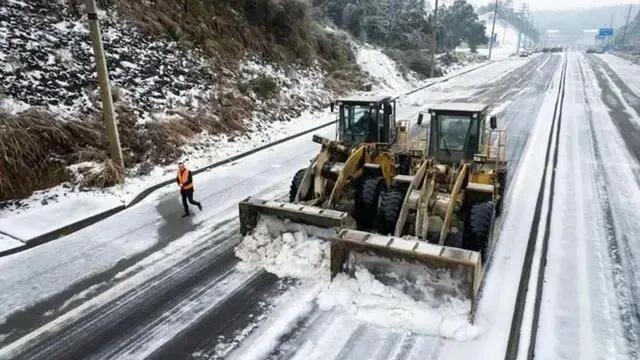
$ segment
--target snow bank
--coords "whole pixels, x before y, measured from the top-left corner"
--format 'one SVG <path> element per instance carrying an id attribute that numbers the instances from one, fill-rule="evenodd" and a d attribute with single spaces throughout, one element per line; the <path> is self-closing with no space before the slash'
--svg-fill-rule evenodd
<path id="1" fill-rule="evenodd" d="M 430 306 L 424 302 L 414 300 L 399 290 L 385 285 L 376 279 L 369 271 L 360 267 L 355 271 L 355 278 L 340 274 L 330 283 L 325 291 L 321 293 L 318 301 L 321 309 L 325 310 L 336 309 L 344 311 L 361 320 L 398 330 L 406 330 L 425 335 L 436 335 L 457 340 L 467 340 L 475 338 L 480 333 L 480 329 L 470 324 L 467 319 L 469 303 L 453 298 L 437 307 Z"/>
<path id="2" fill-rule="evenodd" d="M 357 45 L 356 60 L 361 69 L 366 72 L 372 77 L 374 85 L 373 93 L 388 93 L 390 92 L 397 93 L 405 92 L 415 88 L 419 82 L 417 78 L 414 74 L 410 73 L 405 76 L 399 70 L 396 62 L 383 53 L 381 49 L 364 44 L 365 45 Z"/>
<path id="3" fill-rule="evenodd" d="M 262 217 L 253 234 L 246 236 L 236 249 L 236 255 L 242 260 L 238 266 L 249 271 L 262 268 L 280 277 L 292 277 L 314 282 L 322 287 L 316 300 L 320 310 L 344 312 L 358 320 L 400 331 L 409 331 L 426 335 L 435 335 L 458 340 L 468 340 L 474 338 L 480 333 L 480 329 L 469 324 L 467 316 L 472 304 L 454 289 L 453 282 L 445 273 L 432 273 L 423 266 L 384 259 L 378 262 L 386 263 L 389 273 L 377 275 L 360 265 L 355 265 L 355 278 L 343 273 L 329 281 L 329 270 L 330 252 L 327 238 L 333 231 L 293 223 L 269 217 Z M 371 263 L 369 256 L 363 255 L 359 258 L 352 256 L 349 261 L 360 264 Z"/>

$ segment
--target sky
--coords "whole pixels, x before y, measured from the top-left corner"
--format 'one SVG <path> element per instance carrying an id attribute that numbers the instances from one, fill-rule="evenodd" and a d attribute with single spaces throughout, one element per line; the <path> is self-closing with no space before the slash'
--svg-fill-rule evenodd
<path id="1" fill-rule="evenodd" d="M 527 2 L 532 10 L 547 10 L 560 9 L 583 8 L 614 5 L 635 4 L 640 6 L 640 0 L 523 0 L 517 0 L 514 2 L 518 3 Z M 467 1 L 475 5 L 484 5 L 494 1 L 486 0 L 469 0 Z M 452 0 L 444 0 L 448 2 Z"/>

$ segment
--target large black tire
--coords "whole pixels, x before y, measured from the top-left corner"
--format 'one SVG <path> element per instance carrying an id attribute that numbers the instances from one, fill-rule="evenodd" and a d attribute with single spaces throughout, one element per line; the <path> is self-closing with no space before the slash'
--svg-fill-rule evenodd
<path id="1" fill-rule="evenodd" d="M 378 212 L 377 224 L 378 232 L 384 235 L 393 234 L 395 229 L 396 224 L 400 214 L 405 195 L 405 191 L 397 188 L 392 188 L 391 190 L 382 192 L 380 202 L 380 206 Z"/>
<path id="2" fill-rule="evenodd" d="M 486 261 L 487 252 L 493 224 L 495 216 L 495 204 L 491 201 L 474 203 L 471 207 L 465 223 L 463 237 L 463 247 L 470 250 L 480 251 L 483 261 Z"/>
<path id="3" fill-rule="evenodd" d="M 498 172 L 497 175 L 498 184 L 500 185 L 499 191 L 500 197 L 495 207 L 495 212 L 496 216 L 500 216 L 502 213 L 504 201 L 506 196 L 507 187 L 507 173 L 506 169 Z"/>
<path id="4" fill-rule="evenodd" d="M 369 177 L 357 181 L 356 183 L 354 209 L 354 217 L 357 223 L 358 229 L 370 229 L 375 225 L 378 209 L 379 198 L 381 193 L 385 188 L 385 183 L 383 177 Z"/>
<path id="5" fill-rule="evenodd" d="M 289 199 L 290 202 L 294 202 L 296 196 L 299 188 L 304 177 L 306 170 L 307 169 L 301 169 L 297 171 L 292 180 L 290 188 Z"/>

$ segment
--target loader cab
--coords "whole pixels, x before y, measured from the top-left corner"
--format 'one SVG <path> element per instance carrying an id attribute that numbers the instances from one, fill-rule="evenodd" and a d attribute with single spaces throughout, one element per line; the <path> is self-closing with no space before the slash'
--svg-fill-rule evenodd
<path id="1" fill-rule="evenodd" d="M 363 143 L 383 143 L 392 144 L 395 140 L 396 105 L 395 101 L 388 96 L 355 96 L 337 100 L 331 104 L 332 111 L 338 110 L 338 123 L 337 140 L 348 146 L 354 146 Z"/>
<path id="2" fill-rule="evenodd" d="M 463 160 L 468 161 L 472 161 L 475 155 L 479 150 L 481 138 L 488 126 L 487 121 L 487 105 L 472 103 L 444 103 L 431 107 L 429 110 L 431 121 L 429 141 L 429 155 L 434 158 L 440 163 L 447 164 L 456 164 Z M 495 126 L 493 120 L 491 126 Z"/>

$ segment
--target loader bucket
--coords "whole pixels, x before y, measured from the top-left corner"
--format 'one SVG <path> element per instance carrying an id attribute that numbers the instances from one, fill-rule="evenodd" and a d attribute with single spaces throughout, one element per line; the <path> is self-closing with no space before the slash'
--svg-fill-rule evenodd
<path id="1" fill-rule="evenodd" d="M 319 207 L 285 202 L 272 200 L 264 200 L 248 198 L 239 203 L 240 231 L 243 236 L 251 232 L 256 226 L 261 215 L 268 215 L 272 216 L 319 227 L 334 228 L 337 230 L 347 228 L 356 228 L 355 220 L 348 213 L 329 209 L 324 209 Z"/>
<path id="2" fill-rule="evenodd" d="M 352 265 L 373 258 L 387 258 L 388 262 L 399 263 L 401 267 L 408 263 L 416 263 L 436 272 L 449 274 L 454 284 L 447 284 L 456 288 L 455 292 L 470 300 L 471 306 L 469 313 L 469 321 L 474 321 L 476 297 L 483 274 L 480 252 L 432 244 L 422 241 L 381 235 L 355 230 L 346 229 L 339 232 L 336 236 L 331 238 L 330 266 L 332 280 L 339 272 L 349 272 Z M 367 267 L 372 264 L 360 264 Z"/>

